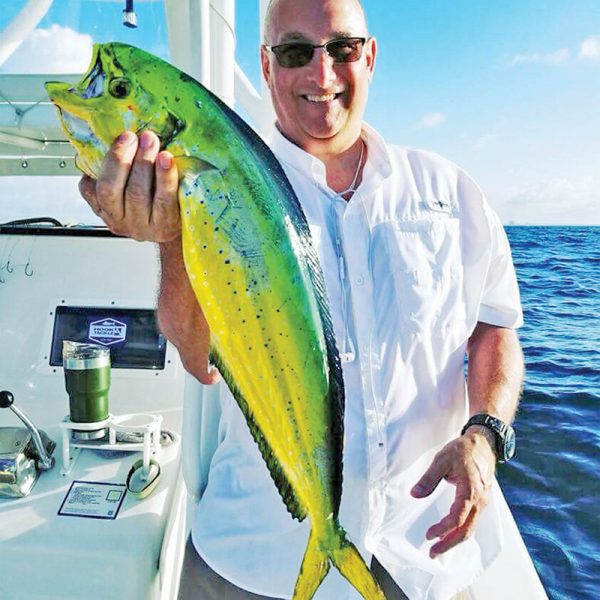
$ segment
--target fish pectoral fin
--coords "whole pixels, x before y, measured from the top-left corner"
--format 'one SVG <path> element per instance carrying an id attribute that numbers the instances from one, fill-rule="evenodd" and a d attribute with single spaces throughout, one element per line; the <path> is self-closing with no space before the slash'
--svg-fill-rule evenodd
<path id="1" fill-rule="evenodd" d="M 196 157 L 181 155 L 173 157 L 178 168 L 180 179 L 191 177 L 195 179 L 200 176 L 205 172 L 209 172 L 213 171 L 220 172 L 216 166 L 202 159 Z"/>
<path id="2" fill-rule="evenodd" d="M 167 115 L 166 122 L 163 128 L 159 133 L 160 143 L 160 149 L 163 150 L 173 142 L 177 136 L 185 127 L 185 122 L 168 110 Z"/>
<path id="3" fill-rule="evenodd" d="M 236 254 L 242 257 L 248 269 L 253 271 L 257 280 L 266 275 L 264 257 L 262 250 L 265 241 L 259 242 L 259 232 L 253 223 L 247 219 L 247 212 L 243 210 L 244 202 L 242 192 L 232 188 L 227 180 L 226 172 L 207 162 L 197 158 L 185 156 L 177 157 L 180 173 L 180 182 L 179 195 L 182 207 L 186 204 L 185 200 L 209 206 L 208 213 L 213 226 L 219 227 L 226 237 L 231 247 Z"/>

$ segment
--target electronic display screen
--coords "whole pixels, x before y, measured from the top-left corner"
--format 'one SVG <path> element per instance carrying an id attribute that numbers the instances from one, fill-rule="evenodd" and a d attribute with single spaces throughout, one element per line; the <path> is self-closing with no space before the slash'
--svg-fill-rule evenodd
<path id="1" fill-rule="evenodd" d="M 127 309 L 111 307 L 86 307 L 58 306 L 56 309 L 50 357 L 50 366 L 62 366 L 62 346 L 64 340 L 101 345 L 110 348 L 111 368 L 163 370 L 165 366 L 166 339 L 158 330 L 154 309 Z"/>

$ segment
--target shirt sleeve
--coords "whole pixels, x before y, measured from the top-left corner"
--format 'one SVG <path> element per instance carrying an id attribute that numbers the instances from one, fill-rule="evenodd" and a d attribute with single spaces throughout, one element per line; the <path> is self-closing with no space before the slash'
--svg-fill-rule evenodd
<path id="1" fill-rule="evenodd" d="M 509 244 L 505 231 L 496 213 L 488 206 L 488 216 L 490 225 L 491 243 L 491 256 L 478 315 L 478 321 L 502 327 L 513 328 L 520 327 L 523 323 L 523 318 L 518 285 Z"/>

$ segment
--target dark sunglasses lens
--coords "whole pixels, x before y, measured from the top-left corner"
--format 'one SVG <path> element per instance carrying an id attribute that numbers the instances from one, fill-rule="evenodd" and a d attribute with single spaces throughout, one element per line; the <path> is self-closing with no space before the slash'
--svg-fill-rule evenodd
<path id="1" fill-rule="evenodd" d="M 302 43 L 290 43 L 274 47 L 273 50 L 280 65 L 285 68 L 292 68 L 304 66 L 309 63 L 312 58 L 314 51 L 312 44 Z"/>
<path id="2" fill-rule="evenodd" d="M 357 61 L 361 57 L 364 40 L 360 38 L 349 38 L 345 39 L 333 40 L 326 45 L 327 53 L 333 58 L 336 63 L 345 63 Z"/>

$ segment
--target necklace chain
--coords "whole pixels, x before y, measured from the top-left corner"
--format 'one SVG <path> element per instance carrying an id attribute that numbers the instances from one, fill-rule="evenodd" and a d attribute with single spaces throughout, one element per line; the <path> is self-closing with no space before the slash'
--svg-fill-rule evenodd
<path id="1" fill-rule="evenodd" d="M 349 187 L 345 190 L 341 192 L 338 192 L 337 196 L 344 196 L 349 193 L 354 193 L 356 190 L 354 186 L 356 185 L 362 164 L 363 157 L 364 151 L 365 143 L 362 137 L 360 138 L 361 144 L 359 158 L 353 179 Z"/>

